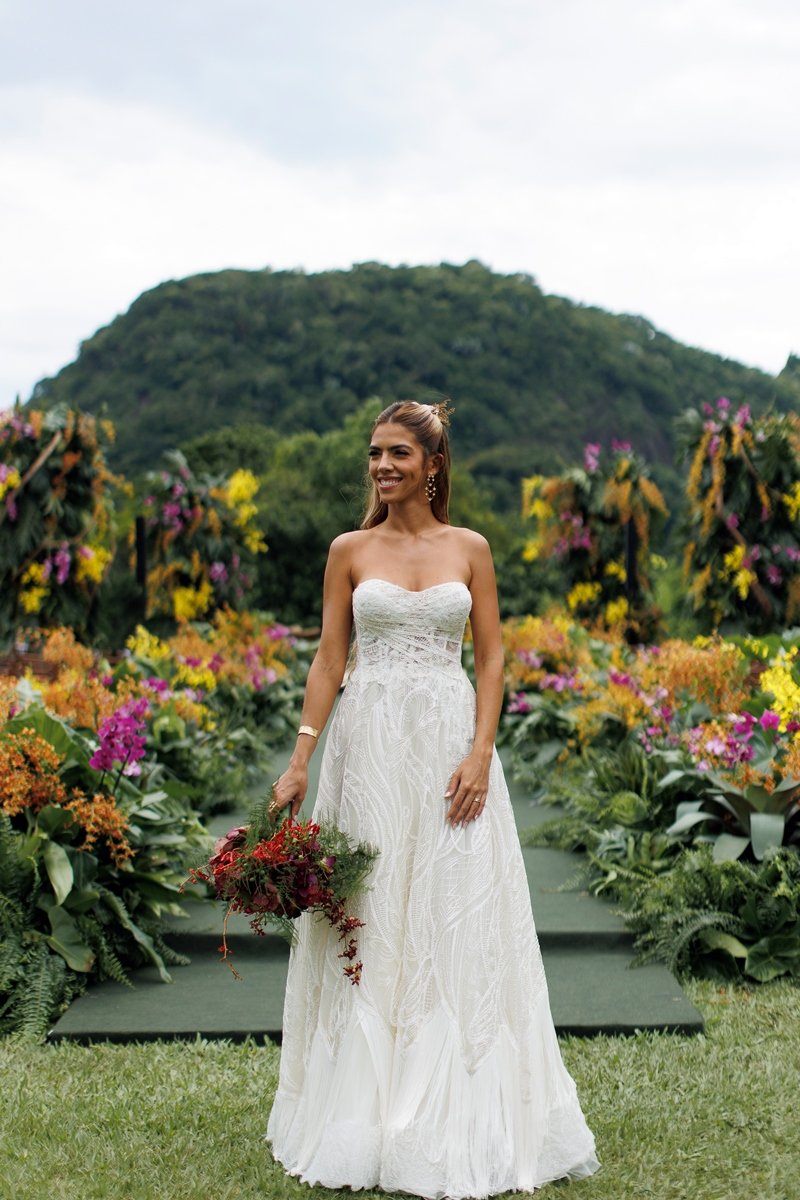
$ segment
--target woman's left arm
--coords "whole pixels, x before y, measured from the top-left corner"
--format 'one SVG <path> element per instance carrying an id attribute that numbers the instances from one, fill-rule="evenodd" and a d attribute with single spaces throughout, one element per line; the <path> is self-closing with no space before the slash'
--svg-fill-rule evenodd
<path id="1" fill-rule="evenodd" d="M 485 806 L 495 738 L 501 711 L 504 691 L 503 668 L 504 664 L 495 574 L 489 545 L 482 536 L 472 533 L 470 537 L 470 552 L 472 609 L 470 615 L 474 651 L 477 706 L 475 734 L 472 751 L 457 767 L 450 780 L 446 795 L 451 802 L 446 819 L 453 825 L 476 819 Z"/>

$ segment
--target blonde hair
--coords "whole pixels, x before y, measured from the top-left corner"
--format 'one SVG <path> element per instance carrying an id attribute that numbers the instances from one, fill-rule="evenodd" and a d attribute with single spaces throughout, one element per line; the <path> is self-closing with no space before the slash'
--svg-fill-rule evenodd
<path id="1" fill-rule="evenodd" d="M 427 405 L 412 401 L 402 401 L 391 404 L 381 412 L 374 423 L 372 433 L 382 424 L 391 423 L 403 425 L 413 436 L 422 449 L 425 456 L 441 454 L 443 462 L 435 476 L 435 493 L 431 502 L 431 510 L 436 519 L 445 524 L 449 524 L 450 473 L 451 461 L 447 431 L 451 410 L 446 403 Z M 388 513 L 387 505 L 381 498 L 374 480 L 370 479 L 368 495 L 361 529 L 369 529 L 385 521 Z"/>

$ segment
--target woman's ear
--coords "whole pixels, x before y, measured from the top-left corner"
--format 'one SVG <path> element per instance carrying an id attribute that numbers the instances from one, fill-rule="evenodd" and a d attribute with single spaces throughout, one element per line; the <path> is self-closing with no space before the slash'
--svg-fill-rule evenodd
<path id="1" fill-rule="evenodd" d="M 441 470 L 444 463 L 444 456 L 438 452 L 429 456 L 427 466 L 428 472 L 434 469 L 437 471 Z"/>

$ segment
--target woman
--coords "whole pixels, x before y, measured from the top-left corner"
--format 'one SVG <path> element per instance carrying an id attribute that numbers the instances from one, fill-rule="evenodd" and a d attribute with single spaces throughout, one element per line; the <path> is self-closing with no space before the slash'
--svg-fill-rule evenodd
<path id="1" fill-rule="evenodd" d="M 308 677 L 301 727 L 289 767 L 276 783 L 274 804 L 297 814 L 307 791 L 307 766 L 344 676 L 354 618 L 357 658 L 327 738 L 314 814 L 380 849 L 367 891 L 352 908 L 364 924 L 357 939 L 364 970 L 358 987 L 344 979 L 338 939 L 327 924 L 303 916 L 287 979 L 280 1081 L 267 1132 L 275 1155 L 292 1175 L 327 1187 L 380 1188 L 428 1197 L 484 1197 L 512 1189 L 531 1190 L 557 1177 L 588 1175 L 597 1168 L 593 1142 L 558 1050 L 514 819 L 494 740 L 503 697 L 503 661 L 494 571 L 488 543 L 476 532 L 448 525 L 450 457 L 442 407 L 408 402 L 392 404 L 376 419 L 368 454 L 372 496 L 362 529 L 334 539 L 325 572 L 322 638 Z M 461 667 L 461 643 L 468 616 L 474 642 L 476 693 Z"/>

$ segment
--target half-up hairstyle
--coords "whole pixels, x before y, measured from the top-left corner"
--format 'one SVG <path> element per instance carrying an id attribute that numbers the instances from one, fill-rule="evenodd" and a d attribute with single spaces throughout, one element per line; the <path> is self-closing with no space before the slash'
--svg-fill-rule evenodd
<path id="1" fill-rule="evenodd" d="M 431 502 L 431 510 L 435 518 L 444 524 L 449 524 L 450 471 L 451 461 L 447 431 L 449 410 L 446 404 L 425 405 L 414 401 L 399 401 L 391 404 L 379 414 L 373 426 L 372 433 L 379 426 L 390 422 L 404 426 L 410 432 L 422 449 L 425 456 L 441 454 L 443 461 L 435 477 L 435 493 Z M 374 481 L 370 478 L 367 502 L 361 529 L 370 529 L 386 520 L 388 509 L 381 497 Z"/>

